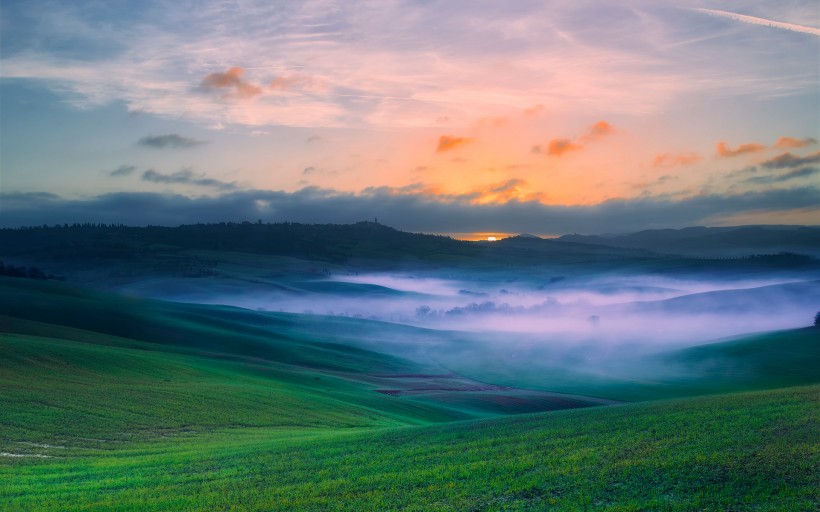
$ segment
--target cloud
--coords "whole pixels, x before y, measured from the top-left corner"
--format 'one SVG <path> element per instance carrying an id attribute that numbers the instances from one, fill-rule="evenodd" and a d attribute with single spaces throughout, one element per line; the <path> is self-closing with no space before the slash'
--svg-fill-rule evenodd
<path id="1" fill-rule="evenodd" d="M 554 139 L 549 142 L 547 149 L 547 154 L 551 156 L 560 156 L 567 152 L 581 150 L 584 146 L 574 143 L 569 139 Z"/>
<path id="2" fill-rule="evenodd" d="M 523 200 L 525 201 L 536 200 L 543 195 L 539 193 L 528 193 L 529 184 L 524 180 L 515 178 L 475 189 L 467 194 L 462 195 L 460 200 L 468 200 L 475 204 L 498 203 L 505 203 L 514 200 Z"/>
<path id="3" fill-rule="evenodd" d="M 385 2 L 372 9 L 362 9 L 354 2 L 307 0 L 285 10 L 279 2 L 246 0 L 241 9 L 225 9 L 222 2 L 200 2 L 194 10 L 187 3 L 148 2 L 112 12 L 94 7 L 76 9 L 71 2 L 51 2 L 47 22 L 30 23 L 44 18 L 25 2 L 4 3 L 5 28 L 16 45 L 0 57 L 4 78 L 35 81 L 75 107 L 86 109 L 112 104 L 172 119 L 185 118 L 208 125 L 348 126 L 428 126 L 448 117 L 455 126 L 464 126 L 476 116 L 522 111 L 542 103 L 555 116 L 584 112 L 642 115 L 664 112 L 695 92 L 712 98 L 772 98 L 816 92 L 816 56 L 799 36 L 795 42 L 775 30 L 761 30 L 760 37 L 740 39 L 732 28 L 702 24 L 702 15 L 684 12 L 666 2 L 607 3 L 605 13 L 598 2 L 517 2 L 513 8 L 492 2 L 472 3 L 470 10 L 432 2 Z M 273 94 L 270 84 L 294 88 L 293 75 L 334 78 L 328 94 Z M 203 89 L 230 98 L 257 98 L 253 113 L 238 102 L 217 107 L 201 98 Z M 777 12 L 781 7 L 756 1 L 754 9 Z M 753 55 L 771 54 L 773 58 L 750 60 Z M 246 66 L 229 68 L 232 63 L 253 63 Z M 388 98 L 413 98 L 407 102 Z"/>
<path id="4" fill-rule="evenodd" d="M 201 141 L 196 139 L 190 138 L 177 134 L 166 134 L 168 135 L 152 136 L 147 136 L 139 139 L 138 144 L 142 146 L 159 149 L 170 148 L 189 148 L 205 144 L 205 141 Z"/>
<path id="5" fill-rule="evenodd" d="M 221 190 L 228 190 L 237 188 L 236 182 L 225 182 L 200 175 L 195 175 L 190 169 L 185 169 L 169 174 L 163 174 L 151 169 L 144 171 L 141 180 L 154 183 L 194 185 L 213 188 Z"/>
<path id="6" fill-rule="evenodd" d="M 399 189 L 384 187 L 368 189 L 357 194 L 310 187 L 294 192 L 255 190 L 231 191 L 216 196 L 190 197 L 173 194 L 149 193 L 114 193 L 85 199 L 69 200 L 46 194 L 2 194 L 3 214 L 0 218 L 0 225 L 8 227 L 80 222 L 122 223 L 132 225 L 177 225 L 185 223 L 235 221 L 262 219 L 267 222 L 352 223 L 378 215 L 380 222 L 403 230 L 425 232 L 467 232 L 600 233 L 658 228 L 713 224 L 740 215 L 803 211 L 820 213 L 820 191 L 817 187 L 804 186 L 786 189 L 776 189 L 733 195 L 704 194 L 676 200 L 663 195 L 646 195 L 636 199 L 614 199 L 593 205 L 559 206 L 515 199 L 502 203 L 476 204 L 474 195 L 439 196 L 428 193 L 418 187 Z"/>
<path id="7" fill-rule="evenodd" d="M 108 17 L 98 8 L 74 8 L 53 3 L 49 11 L 51 22 L 30 23 L 27 2 L 13 2 L 3 11 L 14 47 L 2 54 L 3 77 L 37 81 L 74 106 L 85 109 L 111 103 L 173 119 L 185 118 L 210 124 L 321 126 L 355 126 L 363 119 L 390 125 L 417 125 L 448 117 L 456 123 L 503 109 L 521 111 L 538 104 L 547 105 L 551 114 L 601 111 L 642 115 L 664 111 L 696 92 L 719 97 L 775 98 L 816 91 L 815 54 L 799 38 L 795 43 L 772 29 L 736 45 L 733 30 L 701 23 L 703 15 L 683 12 L 665 2 L 606 3 L 605 12 L 597 2 L 518 2 L 514 8 L 491 2 L 473 3 L 470 10 L 432 2 L 386 2 L 362 11 L 354 2 L 306 0 L 289 10 L 277 2 L 242 1 L 242 8 L 225 9 L 221 2 L 201 2 L 193 10 L 185 3 L 148 2 L 143 6 Z M 268 86 L 281 77 L 280 83 L 290 83 L 297 68 L 310 77 L 333 77 L 332 96 L 292 95 L 286 102 Z M 241 108 L 217 108 L 202 99 L 202 88 L 236 97 L 257 97 L 265 108 L 250 114 Z M 418 102 L 384 101 L 398 97 L 429 100 L 420 116 Z M 759 52 L 772 52 L 772 59 L 747 60 Z M 755 9 L 776 11 L 781 7 L 757 2 Z M 239 63 L 254 63 L 243 68 L 228 66 Z M 485 70 L 500 65 L 496 74 Z M 709 58 L 719 52 L 724 58 Z"/>
<path id="8" fill-rule="evenodd" d="M 552 156 L 561 156 L 567 152 L 583 150 L 586 145 L 611 134 L 615 131 L 614 127 L 606 121 L 599 121 L 594 124 L 582 135 L 574 139 L 562 138 L 552 139 L 547 145 L 546 154 Z M 544 148 L 540 145 L 534 145 L 531 149 L 531 153 L 545 153 Z"/>
<path id="9" fill-rule="evenodd" d="M 116 169 L 112 171 L 107 172 L 106 174 L 113 177 L 127 176 L 132 174 L 138 167 L 131 165 L 121 165 Z"/>
<path id="10" fill-rule="evenodd" d="M 783 174 L 775 175 L 757 176 L 749 178 L 745 180 L 747 183 L 760 184 L 769 184 L 780 183 L 796 179 L 813 176 L 814 175 L 820 173 L 820 168 L 812 167 L 804 167 L 802 168 L 796 169 Z"/>
<path id="11" fill-rule="evenodd" d="M 774 147 L 780 149 L 795 149 L 808 146 L 814 145 L 818 143 L 817 139 L 813 138 L 807 138 L 799 139 L 791 137 L 780 137 L 775 143 Z"/>
<path id="12" fill-rule="evenodd" d="M 309 90 L 315 92 L 319 92 L 326 91 L 328 88 L 323 82 L 313 77 L 299 73 L 287 75 L 278 75 L 269 84 L 269 89 L 276 91 L 290 91 Z"/>
<path id="13" fill-rule="evenodd" d="M 764 151 L 766 148 L 764 145 L 757 143 L 740 144 L 736 149 L 730 149 L 725 141 L 717 142 L 716 148 L 717 156 L 723 158 L 734 157 L 742 155 Z"/>
<path id="14" fill-rule="evenodd" d="M 820 36 L 820 29 L 791 23 L 780 22 L 758 17 L 751 16 L 719 10 L 700 8 L 693 8 L 692 10 L 713 16 L 720 17 L 751 24 L 765 26 L 798 32 L 816 36 Z"/>
<path id="15" fill-rule="evenodd" d="M 325 176 L 334 176 L 339 174 L 339 171 L 322 168 L 314 166 L 307 166 L 302 171 L 302 175 L 307 176 L 313 175 L 314 176 L 318 175 Z"/>
<path id="16" fill-rule="evenodd" d="M 700 161 L 701 159 L 698 154 L 691 152 L 690 153 L 670 154 L 671 153 L 660 154 L 655 157 L 652 162 L 652 166 L 658 168 L 685 166 L 691 165 Z"/>
<path id="17" fill-rule="evenodd" d="M 310 135 L 305 141 L 306 144 L 310 144 L 320 142 L 324 140 L 324 138 L 318 135 Z"/>
<path id="18" fill-rule="evenodd" d="M 665 184 L 671 181 L 679 180 L 679 177 L 672 175 L 663 175 L 651 182 L 635 183 L 630 187 L 637 190 L 645 190 L 660 186 Z"/>
<path id="19" fill-rule="evenodd" d="M 587 143 L 598 139 L 611 134 L 615 131 L 613 126 L 607 122 L 602 120 L 597 122 L 591 126 L 587 133 L 582 138 L 583 141 Z"/>
<path id="20" fill-rule="evenodd" d="M 467 144 L 472 143 L 474 139 L 470 138 L 460 137 L 448 135 L 443 135 L 439 137 L 438 145 L 436 151 L 440 153 L 452 150 Z"/>
<path id="21" fill-rule="evenodd" d="M 820 162 L 820 151 L 804 157 L 800 157 L 788 152 L 782 154 L 762 163 L 761 166 L 767 169 L 778 169 L 799 167 L 808 164 L 812 164 Z"/>
<path id="22" fill-rule="evenodd" d="M 543 104 L 537 104 L 533 106 L 523 110 L 525 116 L 534 116 L 538 115 L 543 112 L 545 108 Z"/>
<path id="23" fill-rule="evenodd" d="M 203 80 L 201 84 L 203 88 L 212 90 L 225 89 L 233 92 L 235 96 L 241 99 L 247 99 L 252 98 L 262 93 L 262 89 L 258 86 L 246 82 L 241 79 L 245 71 L 239 67 L 232 67 L 224 73 L 219 72 L 208 74 Z"/>
<path id="24" fill-rule="evenodd" d="M 744 168 L 732 171 L 726 174 L 726 178 L 733 178 L 746 176 L 756 174 L 760 171 L 760 167 L 752 165 L 754 166 L 749 166 Z"/>
<path id="25" fill-rule="evenodd" d="M 509 121 L 509 119 L 503 116 L 497 116 L 493 117 L 483 117 L 478 120 L 475 124 L 476 127 L 480 129 L 487 128 L 501 128 L 505 126 Z"/>

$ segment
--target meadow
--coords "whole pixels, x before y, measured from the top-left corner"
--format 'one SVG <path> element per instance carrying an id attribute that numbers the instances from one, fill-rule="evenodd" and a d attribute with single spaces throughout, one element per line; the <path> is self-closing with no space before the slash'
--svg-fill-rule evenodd
<path id="1" fill-rule="evenodd" d="M 327 262 L 335 276 L 312 273 L 317 262 L 290 255 L 212 252 L 221 276 L 120 272 L 126 262 L 102 259 L 97 269 L 79 269 L 66 280 L 0 277 L 0 510 L 668 510 L 809 511 L 819 507 L 820 425 L 820 328 L 803 325 L 747 332 L 752 326 L 801 321 L 817 297 L 816 264 L 795 268 L 789 260 L 741 260 L 734 273 L 715 271 L 733 262 L 664 257 L 609 258 L 580 247 L 560 261 L 538 266 L 544 252 L 513 252 L 533 267 L 507 271 L 499 262 L 510 248 L 480 246 L 486 258 L 457 243 L 457 252 L 421 258 L 415 275 L 352 271 L 349 263 Z M 341 307 L 371 308 L 373 316 L 275 310 L 274 288 L 280 301 L 301 299 Z M 161 300 L 181 283 L 205 297 L 219 289 L 219 298 L 266 302 L 267 308 Z M 633 319 L 669 320 L 641 338 L 629 326 Z M 714 332 L 743 333 L 706 338 L 695 320 L 724 318 L 728 325 L 714 324 Z M 423 316 L 403 317 L 393 312 L 430 303 Z M 69 258 L 45 271 L 56 274 L 79 265 Z M 773 313 L 758 320 L 739 321 L 766 308 Z M 434 236 L 425 250 L 454 243 Z M 163 259 L 154 253 L 144 264 L 147 270 Z M 703 275 L 720 274 L 705 291 Z M 600 312 L 602 320 L 588 321 L 589 312 Z M 440 267 L 451 256 L 460 263 Z"/>

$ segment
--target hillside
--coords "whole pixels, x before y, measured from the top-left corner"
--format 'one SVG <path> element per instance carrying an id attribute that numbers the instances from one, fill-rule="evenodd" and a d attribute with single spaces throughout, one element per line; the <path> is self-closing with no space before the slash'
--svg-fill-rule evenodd
<path id="1" fill-rule="evenodd" d="M 640 363 L 668 370 L 653 379 L 629 380 L 589 375 L 570 365 L 545 371 L 534 354 L 512 362 L 486 344 L 492 340 L 467 333 L 428 330 L 360 319 L 263 312 L 124 297 L 41 279 L 0 278 L 0 442 L 0 510 L 64 510 L 67 502 L 76 510 L 258 509 L 273 510 L 526 510 L 537 509 L 586 510 L 605 507 L 725 510 L 755 504 L 759 510 L 808 510 L 818 504 L 815 482 L 818 386 L 625 406 L 597 396 L 629 400 L 791 386 L 820 382 L 819 329 L 812 328 L 739 339 L 656 355 Z"/>
<path id="2" fill-rule="evenodd" d="M 29 456 L 0 459 L 0 510 L 64 510 L 67 502 L 76 510 L 227 510 L 445 510 L 668 510 L 672 511 L 711 510 L 807 511 L 820 506 L 815 469 L 820 462 L 816 448 L 820 422 L 818 403 L 819 386 L 521 416 L 508 418 L 365 432 L 360 429 L 331 430 L 235 428 L 209 433 L 194 432 L 156 433 L 153 439 L 62 441 L 62 445 L 46 445 L 35 426 L 15 443 L 13 450 Z"/>
<path id="3" fill-rule="evenodd" d="M 733 257 L 754 254 L 776 254 L 782 252 L 789 252 L 820 257 L 820 227 L 798 226 L 739 226 L 735 227 L 694 227 L 678 229 L 647 230 L 629 234 L 596 236 L 592 235 L 567 235 L 560 237 L 556 241 L 623 248 L 643 249 L 660 253 L 718 257 Z"/>
<path id="4" fill-rule="evenodd" d="M 709 366 L 683 365 L 697 354 L 722 344 L 706 344 L 678 355 L 677 348 L 648 350 L 624 345 L 623 352 L 602 353 L 596 342 L 534 342 L 531 335 L 506 334 L 502 343 L 498 335 L 425 329 L 363 319 L 252 311 L 233 307 L 186 304 L 128 297 L 74 287 L 61 283 L 0 277 L 0 332 L 118 346 L 149 343 L 151 350 L 204 357 L 287 365 L 300 371 L 328 372 L 413 399 L 481 408 L 474 401 L 494 400 L 487 396 L 506 392 L 493 385 L 629 400 L 769 387 L 772 371 L 785 378 L 779 385 L 796 385 L 820 382 L 820 329 L 789 330 L 776 335 L 743 336 L 731 342 L 737 347 L 749 342 L 750 349 L 725 352 Z M 812 283 L 798 283 L 740 291 L 712 292 L 715 304 L 685 297 L 636 305 L 669 314 L 682 309 L 678 304 L 684 299 L 708 311 L 733 301 L 719 298 L 726 296 L 771 303 L 791 292 L 798 301 L 817 290 Z M 705 368 L 721 369 L 747 367 L 737 383 L 731 377 L 712 375 Z M 482 394 L 459 393 L 446 397 L 448 388 L 464 389 L 487 387 Z M 390 376 L 415 375 L 456 375 L 440 381 Z M 755 372 L 749 356 L 768 361 L 770 365 Z M 785 361 L 771 354 L 782 354 L 782 345 L 791 348 L 792 360 Z M 418 391 L 431 387 L 440 389 L 428 397 Z M 792 363 L 802 364 L 800 372 L 790 367 Z"/>
<path id="5" fill-rule="evenodd" d="M 0 510 L 122 510 L 744 510 L 815 510 L 820 504 L 816 483 L 820 352 L 820 328 L 788 329 L 715 340 L 719 332 L 747 332 L 773 314 L 790 326 L 808 323 L 818 298 L 818 261 L 789 255 L 723 260 L 660 255 L 646 251 L 519 237 L 492 243 L 470 243 L 398 232 L 372 223 L 329 229 L 345 253 L 324 253 L 323 227 L 251 224 L 158 228 L 84 226 L 1 231 L 13 244 L 0 246 L 11 273 L 0 280 Z M 238 251 L 206 247 L 224 236 Z M 266 240 L 290 233 L 302 236 L 285 244 Z"/>
<path id="6" fill-rule="evenodd" d="M 413 424 L 607 404 L 611 401 L 494 385 L 449 371 L 427 356 L 426 347 L 448 341 L 446 336 L 422 330 L 369 321 L 254 312 L 235 308 L 179 304 L 128 298 L 75 288 L 59 283 L 0 278 L 0 329 L 4 359 L 0 375 L 6 391 L 0 401 L 7 415 L 3 438 L 26 428 L 33 413 L 70 420 L 52 423 L 57 428 L 115 433 L 146 429 L 208 429 L 219 425 L 219 417 L 231 418 L 230 425 L 371 427 L 380 425 Z M 326 424 L 311 419 L 310 409 L 333 420 Z M 36 413 L 30 410 L 31 400 L 41 404 Z M 101 407 L 117 414 L 95 414 Z M 61 390 L 62 396 L 53 396 L 49 390 Z"/>
<path id="7" fill-rule="evenodd" d="M 0 260 L 5 268 L 25 269 L 25 274 L 59 279 L 78 286 L 150 298 L 209 304 L 231 304 L 245 308 L 328 313 L 343 311 L 356 315 L 406 323 L 417 307 L 427 306 L 430 290 L 416 285 L 412 293 L 371 282 L 353 282 L 358 275 L 399 275 L 417 279 L 449 280 L 459 290 L 485 292 L 515 291 L 546 294 L 572 289 L 579 291 L 650 289 L 659 278 L 709 283 L 751 280 L 788 281 L 820 279 L 820 260 L 798 255 L 771 255 L 729 259 L 666 255 L 643 250 L 514 236 L 494 243 L 457 241 L 446 237 L 401 232 L 370 221 L 349 225 L 254 224 L 250 223 L 195 225 L 172 228 L 87 225 L 0 230 Z M 467 302 L 447 304 L 446 309 L 467 306 Z M 412 298 L 417 304 L 404 307 Z"/>

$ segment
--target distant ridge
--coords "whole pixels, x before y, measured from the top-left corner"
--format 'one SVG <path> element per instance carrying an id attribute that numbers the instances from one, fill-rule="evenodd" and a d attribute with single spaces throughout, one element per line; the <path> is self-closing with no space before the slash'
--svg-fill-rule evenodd
<path id="1" fill-rule="evenodd" d="M 770 226 L 751 225 L 732 227 L 689 227 L 681 229 L 666 229 L 646 230 L 630 234 L 616 235 L 565 235 L 557 239 L 558 242 L 566 242 L 624 248 L 645 249 L 660 253 L 702 256 L 738 256 L 752 254 L 774 254 L 782 252 L 791 252 L 820 257 L 820 227 L 796 226 Z"/>
<path id="2" fill-rule="evenodd" d="M 308 224 L 292 223 L 230 222 L 162 227 L 158 226 L 136 227 L 117 225 L 91 224 L 9 229 L 0 229 L 0 253 L 10 256 L 41 251 L 47 252 L 58 258 L 92 258 L 97 259 L 132 258 L 159 247 L 219 251 L 232 251 L 256 254 L 269 254 L 333 262 L 342 262 L 353 256 L 368 257 L 380 257 L 386 252 L 395 256 L 418 256 L 434 252 L 460 252 L 470 244 L 444 236 L 408 233 L 371 221 L 361 221 L 354 224 Z"/>
<path id="3" fill-rule="evenodd" d="M 185 225 L 176 227 L 131 227 L 120 225 L 92 224 L 0 229 L 0 260 L 9 265 L 41 268 L 44 273 L 65 277 L 70 282 L 81 282 L 103 287 L 144 281 L 157 277 L 237 279 L 255 283 L 298 272 L 314 277 L 338 272 L 476 269 L 508 272 L 551 265 L 595 264 L 610 266 L 648 265 L 654 269 L 676 267 L 682 272 L 715 271 L 715 264 L 725 271 L 755 272 L 773 265 L 792 270 L 820 265 L 820 228 L 797 227 L 784 230 L 754 227 L 726 228 L 692 228 L 684 230 L 656 230 L 608 238 L 572 235 L 550 240 L 526 233 L 489 243 L 461 241 L 445 236 L 403 232 L 376 222 L 365 221 L 352 224 L 316 224 L 247 222 Z M 712 259 L 744 259 L 740 262 L 699 262 L 695 260 Z M 764 258 L 749 258 L 753 255 L 771 255 Z"/>

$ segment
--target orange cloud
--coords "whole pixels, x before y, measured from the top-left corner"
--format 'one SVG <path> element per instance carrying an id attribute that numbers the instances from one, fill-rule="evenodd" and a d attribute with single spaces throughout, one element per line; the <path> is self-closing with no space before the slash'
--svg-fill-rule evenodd
<path id="1" fill-rule="evenodd" d="M 609 135 L 615 131 L 612 125 L 605 121 L 598 121 L 589 128 L 585 134 L 575 139 L 554 139 L 549 142 L 546 153 L 551 156 L 560 156 L 569 151 L 578 151 L 584 149 L 585 145 L 601 138 Z M 539 144 L 531 148 L 532 153 L 542 153 L 543 149 Z"/>
<path id="2" fill-rule="evenodd" d="M 665 167 L 686 166 L 696 163 L 701 160 L 700 156 L 695 153 L 687 153 L 685 154 L 660 154 L 655 157 L 652 163 L 653 167 Z"/>
<path id="3" fill-rule="evenodd" d="M 776 142 L 774 146 L 779 149 L 791 149 L 814 145 L 818 143 L 817 139 L 811 138 L 798 139 L 791 137 L 780 137 Z"/>
<path id="4" fill-rule="evenodd" d="M 233 67 L 224 73 L 212 73 L 208 75 L 203 79 L 202 86 L 211 89 L 233 89 L 237 96 L 244 99 L 253 97 L 262 93 L 262 89 L 255 85 L 244 82 L 241 77 L 245 71 L 239 67 Z"/>
<path id="5" fill-rule="evenodd" d="M 444 152 L 452 150 L 469 143 L 473 142 L 473 138 L 466 138 L 447 135 L 440 136 L 436 152 Z"/>
<path id="6" fill-rule="evenodd" d="M 514 178 L 503 182 L 490 184 L 474 189 L 467 194 L 472 204 L 490 204 L 488 203 L 501 204 L 507 203 L 510 201 L 534 201 L 542 198 L 542 193 L 538 192 L 532 193 L 528 191 L 529 185 L 525 180 Z"/>
<path id="7" fill-rule="evenodd" d="M 553 156 L 560 156 L 567 152 L 581 150 L 584 146 L 574 143 L 568 139 L 554 139 L 549 142 L 547 154 Z"/>
<path id="8" fill-rule="evenodd" d="M 766 149 L 764 145 L 757 143 L 740 144 L 736 149 L 729 149 L 725 141 L 722 141 L 717 143 L 716 149 L 718 157 L 722 157 L 722 158 L 739 156 L 745 154 L 760 152 Z"/>
<path id="9" fill-rule="evenodd" d="M 602 120 L 603 121 L 599 121 L 592 125 L 587 134 L 585 135 L 584 140 L 588 142 L 609 135 L 614 132 L 613 126 L 607 122 Z"/>

